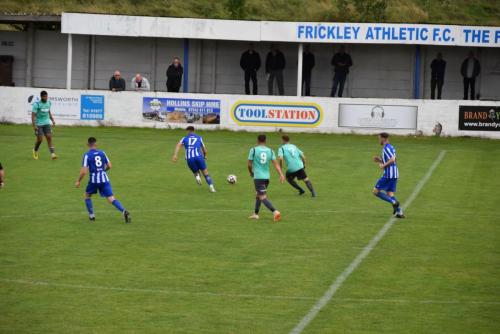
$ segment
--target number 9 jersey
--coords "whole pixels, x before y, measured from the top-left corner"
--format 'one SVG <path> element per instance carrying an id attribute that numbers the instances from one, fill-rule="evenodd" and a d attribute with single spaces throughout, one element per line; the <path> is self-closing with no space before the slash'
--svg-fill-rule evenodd
<path id="1" fill-rule="evenodd" d="M 92 149 L 85 153 L 83 157 L 82 167 L 87 167 L 89 170 L 89 183 L 96 184 L 105 183 L 110 182 L 105 170 L 109 162 L 108 158 L 104 152 L 96 149 Z"/>
<path id="2" fill-rule="evenodd" d="M 248 160 L 252 161 L 253 171 L 254 175 L 254 179 L 266 180 L 270 179 L 270 162 L 276 160 L 276 156 L 273 150 L 263 145 L 260 145 L 250 149 Z"/>

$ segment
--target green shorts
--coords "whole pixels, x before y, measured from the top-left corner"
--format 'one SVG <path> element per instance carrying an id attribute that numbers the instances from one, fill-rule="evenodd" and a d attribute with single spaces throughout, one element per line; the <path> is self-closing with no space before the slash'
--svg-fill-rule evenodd
<path id="1" fill-rule="evenodd" d="M 44 136 L 51 135 L 52 133 L 51 126 L 48 124 L 44 125 L 36 126 L 35 135 L 37 136 L 41 136 L 46 135 Z"/>

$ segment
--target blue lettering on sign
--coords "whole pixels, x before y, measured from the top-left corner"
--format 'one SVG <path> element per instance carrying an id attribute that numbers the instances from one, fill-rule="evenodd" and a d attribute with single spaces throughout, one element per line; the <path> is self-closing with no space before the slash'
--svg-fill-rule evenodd
<path id="1" fill-rule="evenodd" d="M 451 34 L 451 30 L 449 28 L 445 28 L 444 30 L 443 28 L 442 39 L 443 41 L 448 42 L 452 39 Z"/>
<path id="2" fill-rule="evenodd" d="M 366 34 L 366 40 L 373 40 L 374 38 L 373 32 L 373 28 L 372 27 L 368 27 Z"/>
<path id="3" fill-rule="evenodd" d="M 464 29 L 463 31 L 464 35 L 464 39 L 466 43 L 469 42 L 469 34 L 471 33 L 471 29 Z"/>
<path id="4" fill-rule="evenodd" d="M 432 40 L 435 41 L 441 41 L 440 33 L 440 29 L 438 28 L 434 28 L 432 32 Z"/>
<path id="5" fill-rule="evenodd" d="M 468 43 L 479 43 L 488 44 L 490 41 L 490 30 L 480 29 L 475 29 L 469 28 L 463 30 L 465 42 Z"/>
<path id="6" fill-rule="evenodd" d="M 298 27 L 297 34 L 297 38 L 300 38 L 298 39 L 302 38 L 302 36 L 304 33 L 304 27 L 305 29 L 304 25 L 299 25 Z"/>
<path id="7" fill-rule="evenodd" d="M 420 33 L 419 40 L 426 41 L 428 38 L 428 28 L 427 28 L 423 27 L 425 28 L 420 29 Z"/>
<path id="8" fill-rule="evenodd" d="M 482 33 L 482 38 L 481 42 L 485 44 L 488 43 L 489 43 L 490 37 L 490 31 L 488 30 L 483 30 Z"/>
<path id="9" fill-rule="evenodd" d="M 493 29 L 469 27 L 464 27 L 459 30 L 449 26 L 420 25 L 386 24 L 314 24 L 297 24 L 297 38 L 303 40 L 336 41 L 371 42 L 371 41 L 401 43 L 407 42 L 414 43 L 425 42 L 429 41 L 439 44 L 449 44 L 455 42 L 456 38 L 461 37 L 460 42 L 462 44 L 486 45 L 494 43 L 496 44 L 500 43 L 500 32 L 499 28 Z"/>
<path id="10" fill-rule="evenodd" d="M 80 116 L 80 120 L 104 120 L 104 95 L 81 95 Z"/>
<path id="11" fill-rule="evenodd" d="M 355 26 L 345 25 L 341 26 L 333 25 L 297 25 L 297 37 L 300 39 L 339 40 L 356 40 L 359 38 L 360 26 Z"/>
<path id="12" fill-rule="evenodd" d="M 360 28 L 358 25 L 357 27 L 355 26 L 352 27 L 354 34 L 354 39 L 356 40 L 358 39 L 358 35 L 360 30 Z"/>

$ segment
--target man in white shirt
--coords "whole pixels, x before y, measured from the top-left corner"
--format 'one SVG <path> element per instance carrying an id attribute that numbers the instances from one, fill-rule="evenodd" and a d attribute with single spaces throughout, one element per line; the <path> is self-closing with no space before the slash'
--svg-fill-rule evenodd
<path id="1" fill-rule="evenodd" d="M 140 74 L 139 73 L 135 75 L 131 82 L 131 88 L 136 91 L 150 91 L 150 85 L 148 80 Z"/>

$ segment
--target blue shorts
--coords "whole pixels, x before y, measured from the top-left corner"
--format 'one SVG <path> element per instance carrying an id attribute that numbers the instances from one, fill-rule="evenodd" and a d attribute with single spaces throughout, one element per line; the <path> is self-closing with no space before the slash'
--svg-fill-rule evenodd
<path id="1" fill-rule="evenodd" d="M 396 192 L 397 183 L 398 179 L 396 178 L 391 178 L 381 177 L 377 182 L 375 186 L 376 189 L 381 190 L 388 192 Z"/>
<path id="2" fill-rule="evenodd" d="M 185 160 L 187 161 L 188 168 L 189 167 L 193 173 L 196 173 L 200 170 L 204 171 L 207 167 L 206 166 L 205 160 L 204 158 L 200 156 L 201 157 L 197 157 Z"/>
<path id="3" fill-rule="evenodd" d="M 86 190 L 87 195 L 88 194 L 95 194 L 99 191 L 100 196 L 103 197 L 108 197 L 113 196 L 113 193 L 111 185 L 108 181 L 104 183 L 88 183 Z"/>

